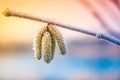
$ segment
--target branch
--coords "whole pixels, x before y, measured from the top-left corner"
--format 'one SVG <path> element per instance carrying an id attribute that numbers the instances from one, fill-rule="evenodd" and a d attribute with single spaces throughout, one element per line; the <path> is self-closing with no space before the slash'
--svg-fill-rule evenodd
<path id="1" fill-rule="evenodd" d="M 110 42 L 119 46 L 120 46 L 120 40 L 114 37 L 107 34 L 93 32 L 79 28 L 78 28 L 75 26 L 73 26 L 61 23 L 56 21 L 52 21 L 47 19 L 42 18 L 33 16 L 26 14 L 22 14 L 24 13 L 17 12 L 7 9 L 3 12 L 4 15 L 8 17 L 11 16 L 16 17 L 23 18 L 36 21 L 40 22 L 47 23 L 58 26 L 64 28 L 75 31 L 83 33 L 89 35 L 97 37 L 98 39 L 102 39 Z"/>

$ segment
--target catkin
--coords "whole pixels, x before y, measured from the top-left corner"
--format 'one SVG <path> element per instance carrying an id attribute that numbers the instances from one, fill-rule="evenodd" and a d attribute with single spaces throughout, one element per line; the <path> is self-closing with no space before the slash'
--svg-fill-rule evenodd
<path id="1" fill-rule="evenodd" d="M 51 61 L 54 57 L 55 50 L 56 42 L 52 34 L 51 35 L 52 45 L 51 49 L 52 47 L 52 52 L 51 55 L 52 53 L 51 57 Z"/>
<path id="2" fill-rule="evenodd" d="M 52 42 L 50 32 L 46 31 L 43 36 L 42 41 L 43 47 L 42 45 L 43 48 L 42 49 L 44 53 L 44 60 L 46 63 L 50 63 L 51 59 L 51 54 L 52 56 L 51 52 L 52 54 L 52 48 L 51 50 L 52 44 Z"/>
<path id="3" fill-rule="evenodd" d="M 50 63 L 51 61 L 52 59 L 53 61 L 56 44 L 57 42 L 59 47 L 59 48 L 62 55 L 66 54 L 66 50 L 63 38 L 59 31 L 58 31 L 56 27 L 52 27 L 54 26 L 50 24 L 46 24 L 48 25 L 42 28 L 41 29 L 38 33 L 35 39 L 34 43 L 34 47 L 35 55 L 38 60 L 40 60 L 42 56 L 42 51 L 44 55 L 44 60 L 46 63 Z"/>
<path id="4" fill-rule="evenodd" d="M 60 51 L 62 55 L 66 54 L 66 50 L 63 38 L 62 36 L 55 26 L 51 25 L 50 26 L 49 24 L 48 29 L 53 36 L 56 40 L 58 44 Z"/>
<path id="5" fill-rule="evenodd" d="M 47 30 L 47 26 L 46 26 L 42 28 L 41 29 L 38 33 L 35 39 L 34 43 L 34 47 L 33 48 L 35 52 L 35 56 L 39 61 L 41 59 L 42 55 L 42 39 L 43 35 Z"/>

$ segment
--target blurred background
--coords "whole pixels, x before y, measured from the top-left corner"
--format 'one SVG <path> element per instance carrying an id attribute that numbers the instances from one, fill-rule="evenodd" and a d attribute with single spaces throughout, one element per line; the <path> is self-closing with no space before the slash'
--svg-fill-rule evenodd
<path id="1" fill-rule="evenodd" d="M 93 37 L 69 30 L 64 29 L 58 27 L 66 42 L 67 49 L 68 51 L 66 55 L 64 56 L 60 55 L 60 53 L 57 46 L 54 59 L 50 64 L 46 64 L 43 59 L 39 61 L 35 59 L 33 50 L 32 49 L 34 36 L 38 32 L 40 28 L 45 26 L 46 24 L 44 23 L 36 22 L 24 19 L 17 18 L 13 17 L 5 17 L 2 13 L 3 10 L 7 8 L 37 16 L 50 19 L 52 20 L 56 20 L 63 23 L 77 26 L 83 29 L 86 29 L 91 31 L 107 33 L 120 39 L 120 4 L 120 0 L 0 0 L 0 80 L 120 80 L 120 47 L 112 44 L 105 41 L 99 40 L 94 37 Z"/>

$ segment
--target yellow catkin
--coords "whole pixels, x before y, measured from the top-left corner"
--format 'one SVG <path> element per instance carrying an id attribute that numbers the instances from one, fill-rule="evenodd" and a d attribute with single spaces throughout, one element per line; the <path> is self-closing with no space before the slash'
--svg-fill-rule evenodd
<path id="1" fill-rule="evenodd" d="M 51 59 L 52 51 L 51 46 L 52 48 L 52 43 L 51 36 L 50 32 L 46 31 L 43 36 L 42 40 L 42 44 L 43 44 L 42 48 L 44 55 L 44 60 L 46 63 L 50 63 Z"/>
<path id="2" fill-rule="evenodd" d="M 50 26 L 49 24 L 48 29 L 53 36 L 56 40 L 58 44 L 60 51 L 62 55 L 66 54 L 66 50 L 63 38 L 62 36 L 55 26 L 51 25 Z"/>
<path id="3" fill-rule="evenodd" d="M 51 60 L 55 57 L 54 56 L 55 50 L 56 42 L 52 34 L 51 35 L 52 45 L 51 49 L 52 47 L 52 51 Z"/>
<path id="4" fill-rule="evenodd" d="M 38 33 L 34 41 L 34 45 L 33 48 L 35 52 L 35 56 L 39 61 L 41 59 L 42 55 L 42 39 L 43 35 L 47 30 L 47 26 L 46 26 L 42 28 L 41 29 Z"/>

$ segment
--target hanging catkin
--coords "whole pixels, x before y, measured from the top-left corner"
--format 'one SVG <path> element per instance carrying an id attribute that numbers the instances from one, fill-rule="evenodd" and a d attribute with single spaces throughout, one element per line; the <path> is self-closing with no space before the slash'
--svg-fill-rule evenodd
<path id="1" fill-rule="evenodd" d="M 43 36 L 42 40 L 43 46 L 42 45 L 43 48 L 42 49 L 44 54 L 44 58 L 45 62 L 49 63 L 51 60 L 51 56 L 52 54 L 51 55 L 52 52 L 51 46 L 52 48 L 52 42 L 50 33 L 47 31 L 46 31 Z"/>
<path id="2" fill-rule="evenodd" d="M 49 24 L 48 29 L 53 36 L 56 40 L 58 44 L 60 51 L 62 55 L 66 54 L 66 50 L 63 38 L 61 34 L 57 29 L 55 26 L 51 25 L 50 26 Z"/>
<path id="3" fill-rule="evenodd" d="M 52 52 L 51 55 L 52 53 L 51 57 L 51 61 L 54 57 L 55 49 L 56 43 L 55 39 L 51 33 L 52 46 L 51 49 L 52 47 Z"/>
<path id="4" fill-rule="evenodd" d="M 35 39 L 34 44 L 34 48 L 33 48 L 35 52 L 35 56 L 39 61 L 41 59 L 42 55 L 42 39 L 43 35 L 47 30 L 47 26 L 46 26 L 42 28 L 41 29 L 38 33 Z"/>
<path id="5" fill-rule="evenodd" d="M 41 29 L 38 33 L 35 39 L 34 43 L 34 47 L 35 55 L 38 60 L 40 60 L 42 56 L 42 51 L 44 55 L 44 60 L 46 63 L 50 63 L 51 60 L 53 60 L 55 51 L 56 43 L 57 42 L 61 53 L 62 55 L 66 54 L 66 50 L 63 38 L 59 31 L 56 29 L 58 28 L 56 28 L 52 25 L 50 24 L 46 24 L 48 25 L 42 28 Z"/>

